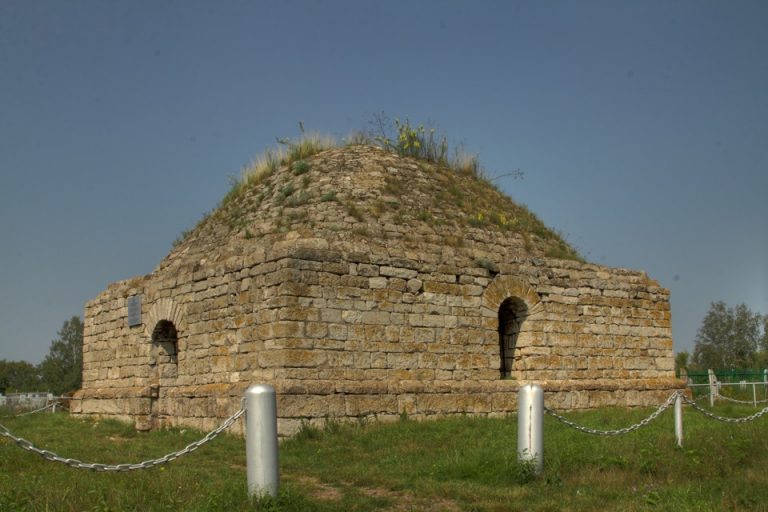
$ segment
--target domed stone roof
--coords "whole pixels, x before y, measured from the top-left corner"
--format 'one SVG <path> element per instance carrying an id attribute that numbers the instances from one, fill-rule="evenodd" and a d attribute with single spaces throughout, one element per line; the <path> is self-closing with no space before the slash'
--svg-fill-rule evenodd
<path id="1" fill-rule="evenodd" d="M 378 253 L 421 261 L 434 256 L 436 263 L 446 251 L 455 255 L 457 265 L 476 264 L 494 266 L 499 263 L 534 257 L 578 258 L 577 252 L 526 208 L 517 204 L 489 181 L 474 174 L 399 155 L 375 146 L 356 145 L 329 149 L 302 160 L 282 163 L 274 172 L 256 179 L 245 179 L 202 221 L 177 244 L 159 268 L 187 264 L 190 260 L 219 259 L 256 250 L 267 250 L 282 243 L 303 239 L 315 240 L 319 247 L 347 254 L 359 252 Z"/>

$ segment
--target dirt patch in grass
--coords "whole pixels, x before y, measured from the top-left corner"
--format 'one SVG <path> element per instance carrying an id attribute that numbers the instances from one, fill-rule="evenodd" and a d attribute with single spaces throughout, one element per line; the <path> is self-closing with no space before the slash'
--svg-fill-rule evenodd
<path id="1" fill-rule="evenodd" d="M 380 498 L 389 498 L 397 502 L 394 506 L 388 509 L 392 512 L 404 512 L 416 510 L 425 511 L 438 511 L 457 512 L 461 510 L 458 504 L 444 498 L 435 497 L 427 498 L 418 498 L 410 493 L 398 492 L 380 488 L 364 488 L 357 487 L 360 492 L 371 497 Z"/>
<path id="2" fill-rule="evenodd" d="M 300 476 L 295 478 L 295 481 L 310 490 L 308 494 L 311 498 L 324 501 L 341 501 L 342 497 L 342 492 L 337 488 L 329 484 L 324 483 L 315 477 L 307 476 Z"/>
<path id="3" fill-rule="evenodd" d="M 353 489 L 359 493 L 372 498 L 385 498 L 397 503 L 386 510 L 393 512 L 404 512 L 416 510 L 425 511 L 438 511 L 457 512 L 461 510 L 460 506 L 455 502 L 439 497 L 417 497 L 409 492 L 394 491 L 380 487 L 363 487 L 347 482 L 341 482 L 336 486 L 321 481 L 315 477 L 304 475 L 293 478 L 294 481 L 307 488 L 309 496 L 313 499 L 325 501 L 342 501 L 345 489 Z"/>

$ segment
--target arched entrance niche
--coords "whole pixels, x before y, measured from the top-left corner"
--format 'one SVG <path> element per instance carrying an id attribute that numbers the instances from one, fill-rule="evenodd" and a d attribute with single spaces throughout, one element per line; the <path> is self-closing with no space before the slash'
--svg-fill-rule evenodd
<path id="1" fill-rule="evenodd" d="M 493 317 L 497 318 L 499 366 L 500 379 L 506 378 L 514 375 L 516 368 L 515 361 L 520 359 L 518 355 L 520 347 L 518 341 L 520 333 L 526 329 L 524 323 L 540 312 L 543 308 L 538 294 L 528 282 L 516 277 L 507 275 L 497 275 L 484 292 L 482 298 L 482 315 L 488 317 Z"/>
<path id="2" fill-rule="evenodd" d="M 178 374 L 178 355 L 179 347 L 178 332 L 175 324 L 168 320 L 160 320 L 154 326 L 151 337 L 150 378 L 150 419 L 152 428 L 156 428 L 166 426 L 166 419 L 170 416 L 171 408 L 167 395 L 167 389 L 176 385 Z"/>
<path id="3" fill-rule="evenodd" d="M 145 325 L 145 333 L 151 344 L 150 353 L 150 364 L 154 369 L 150 384 L 156 386 L 160 384 L 171 385 L 178 375 L 178 367 L 180 351 L 184 346 L 184 341 L 179 338 L 183 338 L 186 326 L 184 311 L 172 298 L 160 298 L 153 303 L 148 313 Z"/>
<path id="4" fill-rule="evenodd" d="M 175 378 L 178 374 L 178 333 L 175 325 L 170 320 L 162 320 L 157 323 L 152 332 L 152 340 L 155 364 L 157 365 L 159 377 L 161 379 Z"/>
<path id="5" fill-rule="evenodd" d="M 527 315 L 528 309 L 524 301 L 517 297 L 512 297 L 504 300 L 501 304 L 498 311 L 498 324 L 500 355 L 500 374 L 501 378 L 509 377 L 512 373 L 514 361 L 517 359 L 516 352 L 517 339 L 520 332 L 523 321 Z"/>
<path id="6" fill-rule="evenodd" d="M 148 312 L 145 330 L 149 344 L 149 364 L 150 368 L 149 381 L 150 413 L 151 428 L 166 426 L 167 418 L 172 416 L 174 402 L 168 398 L 168 389 L 178 385 L 178 377 L 185 372 L 185 357 L 184 350 L 186 346 L 186 325 L 184 311 L 172 298 L 162 298 L 155 301 Z"/>

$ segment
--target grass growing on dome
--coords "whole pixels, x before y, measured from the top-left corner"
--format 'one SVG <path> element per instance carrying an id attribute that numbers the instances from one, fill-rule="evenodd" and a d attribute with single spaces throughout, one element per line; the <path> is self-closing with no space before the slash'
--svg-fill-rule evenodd
<path id="1" fill-rule="evenodd" d="M 392 122 L 384 113 L 376 114 L 370 124 L 375 126 L 368 140 L 378 145 L 384 149 L 400 155 L 426 161 L 462 174 L 466 174 L 481 178 L 485 177 L 478 154 L 467 153 L 461 145 L 451 146 L 447 137 L 439 132 L 436 127 L 428 127 L 423 124 L 412 124 L 408 118 L 403 121 L 396 117 Z"/>
<path id="2" fill-rule="evenodd" d="M 239 178 L 232 179 L 231 187 L 227 193 L 219 202 L 213 213 L 207 215 L 191 229 L 183 232 L 173 243 L 173 247 L 177 246 L 196 230 L 205 224 L 211 217 L 225 215 L 225 220 L 231 229 L 244 227 L 244 220 L 239 218 L 243 210 L 232 206 L 244 197 L 246 191 L 258 186 L 275 173 L 283 166 L 289 167 L 296 176 L 309 172 L 310 166 L 306 159 L 327 149 L 337 147 L 336 141 L 332 136 L 319 134 L 315 132 L 305 133 L 303 123 L 299 123 L 301 134 L 299 138 L 295 140 L 284 138 L 277 138 L 278 146 L 267 149 L 241 170 Z M 284 200 L 292 191 L 280 190 L 280 201 Z"/>
<path id="3" fill-rule="evenodd" d="M 378 114 L 370 124 L 375 128 L 367 132 L 354 132 L 342 140 L 343 147 L 374 146 L 401 156 L 415 159 L 423 172 L 429 173 L 431 184 L 421 190 L 432 198 L 432 204 L 406 207 L 392 213 L 392 221 L 396 224 L 404 224 L 411 220 L 426 222 L 432 226 L 446 223 L 473 228 L 496 230 L 521 234 L 528 242 L 532 235 L 541 241 L 547 256 L 583 261 L 577 250 L 570 246 L 559 233 L 549 228 L 528 208 L 513 201 L 486 174 L 477 155 L 466 152 L 462 146 L 450 144 L 447 137 L 435 128 L 413 123 L 408 119 L 391 121 L 383 114 Z M 252 199 L 256 188 L 261 187 L 258 204 L 272 193 L 265 186 L 275 185 L 268 178 L 282 168 L 286 168 L 295 176 L 302 176 L 301 189 L 308 189 L 312 164 L 310 157 L 328 149 L 340 147 L 333 137 L 315 132 L 305 132 L 303 123 L 299 123 L 300 135 L 298 139 L 277 138 L 278 146 L 265 151 L 242 170 L 239 177 L 232 180 L 231 187 L 212 214 L 206 216 L 192 229 L 184 232 L 174 243 L 174 247 L 182 242 L 211 218 L 222 220 L 233 230 L 242 230 L 248 227 L 250 214 L 254 211 Z M 386 175 L 383 193 L 396 198 L 418 186 L 406 176 Z M 300 206 L 309 202 L 310 194 L 292 197 L 294 184 L 279 189 L 276 199 L 278 205 Z M 347 205 L 347 213 L 358 220 L 363 218 L 363 211 L 356 207 Z M 336 194 L 326 193 L 319 198 L 320 202 L 337 201 Z M 523 176 L 518 170 L 501 176 L 513 175 L 516 179 Z M 435 206 L 438 216 L 430 211 Z"/>
<path id="4" fill-rule="evenodd" d="M 302 136 L 296 141 L 292 141 L 288 139 L 279 139 L 279 143 L 286 146 L 286 157 L 283 163 L 287 164 L 303 160 L 320 152 L 332 148 L 337 147 L 337 142 L 332 136 L 315 133 L 304 133 L 302 129 Z"/>
<path id="5" fill-rule="evenodd" d="M 390 120 L 384 113 L 374 115 L 370 123 L 373 128 L 367 140 L 390 152 L 423 161 L 451 172 L 442 174 L 441 190 L 434 191 L 435 201 L 453 204 L 466 215 L 460 223 L 471 227 L 485 229 L 496 229 L 518 233 L 526 237 L 533 234 L 547 244 L 546 254 L 551 257 L 583 261 L 577 250 L 569 245 L 561 235 L 548 227 L 528 208 L 511 200 L 486 173 L 477 154 L 467 153 L 461 145 L 452 145 L 446 136 L 440 133 L 436 128 L 414 123 L 407 118 L 402 121 L 397 118 Z M 413 185 L 395 177 L 386 176 L 385 192 L 396 196 Z M 518 170 L 500 176 L 511 176 L 517 179 L 524 175 Z M 416 211 L 413 218 L 424 221 L 423 211 Z M 432 173 L 433 168 L 424 168 Z"/>
<path id="6" fill-rule="evenodd" d="M 228 193 L 221 202 L 219 206 L 223 206 L 240 197 L 245 189 L 250 188 L 259 184 L 272 175 L 282 166 L 288 166 L 296 176 L 309 172 L 310 166 L 306 159 L 327 149 L 337 147 L 337 143 L 333 137 L 316 133 L 305 133 L 300 123 L 301 135 L 298 140 L 278 139 L 279 146 L 267 150 L 256 158 L 250 165 L 243 169 L 240 179 L 236 180 Z"/>

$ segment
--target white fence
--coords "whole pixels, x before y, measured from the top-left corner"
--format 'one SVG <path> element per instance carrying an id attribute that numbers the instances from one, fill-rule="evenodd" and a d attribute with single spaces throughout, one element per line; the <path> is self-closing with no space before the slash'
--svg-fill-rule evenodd
<path id="1" fill-rule="evenodd" d="M 13 409 L 35 409 L 46 406 L 50 402 L 59 399 L 52 394 L 45 392 L 30 392 L 28 393 L 10 393 L 6 395 L 0 394 L 0 407 L 5 407 Z"/>
<path id="2" fill-rule="evenodd" d="M 690 383 L 686 386 L 694 390 L 707 389 L 711 407 L 719 400 L 722 400 L 739 403 L 757 405 L 761 403 L 768 403 L 768 382 L 752 382 L 742 381 L 738 383 L 725 383 L 713 380 L 706 384 L 696 384 Z M 721 391 L 728 388 L 749 393 L 751 394 L 751 400 L 736 399 L 725 394 Z M 760 394 L 760 399 L 757 398 Z"/>

